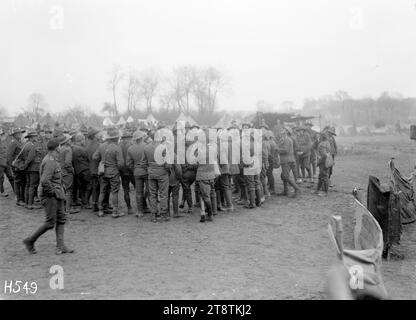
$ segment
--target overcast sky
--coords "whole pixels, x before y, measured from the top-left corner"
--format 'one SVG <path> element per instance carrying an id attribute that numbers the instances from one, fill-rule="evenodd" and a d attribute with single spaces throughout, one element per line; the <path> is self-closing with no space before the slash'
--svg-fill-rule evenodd
<path id="1" fill-rule="evenodd" d="M 328 1 L 293 0 L 289 1 L 263 0 L 152 0 L 142 1 L 98 0 L 94 1 L 0 0 L 0 103 L 12 115 L 26 105 L 28 96 L 34 92 L 42 93 L 46 98 L 51 112 L 62 111 L 68 106 L 76 104 L 88 105 L 99 112 L 104 101 L 111 101 L 111 94 L 105 86 L 114 63 L 139 68 L 156 67 L 167 73 L 172 67 L 188 64 L 203 66 L 211 65 L 222 68 L 230 77 L 232 91 L 218 101 L 222 109 L 252 109 L 257 101 L 262 99 L 277 105 L 286 100 L 292 100 L 299 108 L 306 97 L 330 94 L 341 88 L 355 97 L 378 96 L 382 91 L 399 92 L 406 96 L 416 96 L 416 0 Z M 126 108 L 126 103 L 120 94 L 121 112 Z"/>

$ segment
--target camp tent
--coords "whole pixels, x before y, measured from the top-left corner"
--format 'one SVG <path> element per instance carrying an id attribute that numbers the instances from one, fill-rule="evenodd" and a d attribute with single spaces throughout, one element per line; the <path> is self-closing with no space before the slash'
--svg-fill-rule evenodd
<path id="1" fill-rule="evenodd" d="M 158 120 L 151 114 L 149 114 L 146 118 L 146 120 L 148 124 L 152 124 L 154 125 L 158 123 Z"/>
<path id="2" fill-rule="evenodd" d="M 111 120 L 111 119 L 107 117 L 108 118 L 105 118 L 103 122 L 103 126 L 109 127 L 107 126 L 113 126 L 114 124 Z"/>
<path id="3" fill-rule="evenodd" d="M 186 115 L 182 112 L 181 112 L 175 122 L 182 121 L 187 122 L 191 125 L 198 125 L 198 124 L 190 115 Z"/>
<path id="4" fill-rule="evenodd" d="M 127 119 L 127 123 L 131 123 L 135 121 L 134 120 L 130 115 Z"/>
<path id="5" fill-rule="evenodd" d="M 122 115 L 116 125 L 119 126 L 124 126 L 126 123 L 126 121 Z"/>

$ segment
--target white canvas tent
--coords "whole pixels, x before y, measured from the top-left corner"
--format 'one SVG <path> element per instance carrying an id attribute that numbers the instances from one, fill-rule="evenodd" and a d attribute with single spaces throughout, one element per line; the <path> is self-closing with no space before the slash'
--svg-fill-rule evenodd
<path id="1" fill-rule="evenodd" d="M 113 126 L 114 124 L 111 120 L 110 118 L 106 117 L 103 121 L 103 126 L 107 127 L 109 126 Z"/>
<path id="2" fill-rule="evenodd" d="M 154 125 L 158 123 L 158 120 L 151 114 L 149 114 L 146 118 L 147 123 L 150 124 L 154 124 Z"/>
<path id="3" fill-rule="evenodd" d="M 119 126 L 123 126 L 127 123 L 126 122 L 123 116 L 122 115 L 116 125 Z"/>
<path id="4" fill-rule="evenodd" d="M 191 125 L 198 125 L 198 124 L 192 117 L 188 115 L 188 116 L 186 115 L 182 112 L 181 112 L 175 122 L 182 121 L 187 122 Z"/>
<path id="5" fill-rule="evenodd" d="M 130 115 L 127 119 L 127 123 L 131 123 L 135 121 L 134 120 Z"/>

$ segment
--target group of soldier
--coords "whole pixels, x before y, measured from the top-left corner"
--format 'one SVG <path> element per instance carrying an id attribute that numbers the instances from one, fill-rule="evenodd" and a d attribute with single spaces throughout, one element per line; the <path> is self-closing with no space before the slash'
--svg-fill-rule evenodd
<path id="1" fill-rule="evenodd" d="M 326 127 L 320 134 L 312 129 L 312 123 L 292 127 L 284 126 L 278 121 L 271 131 L 264 121 L 256 128 L 261 130 L 261 166 L 258 171 L 248 170 L 254 164 L 236 163 L 231 162 L 232 138 L 228 136 L 229 162 L 224 164 L 219 161 L 189 163 L 188 159 L 183 163 L 160 163 L 155 156 L 157 147 L 168 142 L 155 132 L 166 127 L 162 122 L 157 128 L 150 129 L 146 127 L 109 128 L 104 132 L 91 128 L 71 132 L 57 128 L 53 130 L 47 127 L 37 130 L 12 129 L 9 134 L 2 128 L 0 132 L 0 196 L 7 196 L 3 188 L 3 180 L 6 175 L 16 195 L 16 205 L 32 210 L 44 206 L 46 214 L 46 222 L 33 234 L 23 241 L 30 253 L 35 253 L 34 243 L 40 235 L 56 226 L 57 238 L 57 253 L 73 252 L 63 244 L 63 227 L 67 215 L 79 212 L 79 208 L 92 210 L 99 218 L 109 214 L 115 219 L 126 214 L 119 202 L 119 191 L 122 186 L 127 214 L 135 214 L 139 219 L 150 212 L 152 222 L 168 221 L 172 217 L 180 217 L 180 208 L 190 215 L 197 207 L 201 213 L 200 222 L 211 221 L 219 211 L 233 212 L 236 205 L 251 209 L 259 207 L 273 194 L 294 198 L 300 195 L 300 186 L 304 183 L 312 185 L 316 182 L 317 167 L 319 172 L 316 190 L 317 195 L 327 195 L 333 167 L 327 165 L 327 157 L 334 159 L 337 152 L 334 127 Z M 238 126 L 234 123 L 227 128 L 217 129 L 223 131 L 237 129 L 241 131 L 245 129 L 251 130 L 249 143 L 250 155 L 254 156 L 254 126 L 248 122 Z M 274 171 L 280 167 L 283 191 L 276 194 Z M 209 130 L 185 123 L 184 134 L 191 130 Z M 178 130 L 176 124 L 173 129 L 175 153 L 178 145 Z M 198 142 L 197 138 L 193 141 L 185 141 L 186 151 Z M 132 186 L 134 189 L 135 207 L 130 197 Z M 213 146 L 207 142 L 207 150 Z M 217 155 L 218 159 L 222 151 L 218 150 Z M 289 187 L 293 188 L 293 192 L 289 193 Z"/>

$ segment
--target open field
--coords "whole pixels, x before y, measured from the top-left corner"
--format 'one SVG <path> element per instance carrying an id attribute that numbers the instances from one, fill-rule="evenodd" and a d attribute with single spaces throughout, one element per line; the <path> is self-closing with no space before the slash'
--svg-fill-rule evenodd
<path id="1" fill-rule="evenodd" d="M 349 195 L 354 186 L 361 187 L 365 192 L 369 175 L 374 175 L 385 182 L 388 177 L 387 162 L 392 156 L 401 174 L 408 175 L 416 159 L 416 145 L 406 137 L 377 137 L 341 137 L 337 140 L 342 151 L 336 160 L 333 181 L 336 189 L 325 199 L 312 195 L 312 189 L 303 188 L 303 195 L 295 200 L 285 198 L 271 197 L 261 209 L 247 210 L 240 207 L 233 213 L 219 213 L 214 222 L 201 224 L 197 213 L 161 224 L 152 224 L 147 216 L 138 222 L 134 216 L 128 216 L 115 220 L 109 216 L 99 219 L 91 211 L 84 211 L 70 217 L 66 227 L 66 243 L 77 250 L 74 254 L 59 256 L 54 255 L 55 233 L 49 232 L 39 239 L 36 245 L 39 254 L 28 255 L 21 240 L 42 223 L 44 218 L 43 210 L 29 211 L 15 206 L 12 198 L 0 199 L 0 289 L 3 299 L 248 299 L 325 299 L 324 288 L 326 273 L 335 256 L 326 232 L 329 217 L 334 214 L 342 215 L 346 232 L 351 230 L 353 196 Z M 395 299 L 416 299 L 416 224 L 405 226 L 400 248 L 405 256 L 403 261 L 383 261 L 383 275 L 388 293 Z M 36 281 L 39 289 L 35 295 L 19 294 L 15 295 L 3 294 L 4 280 Z M 49 289 L 49 268 L 56 264 L 63 266 L 65 274 L 65 289 L 60 291 Z M 280 170 L 275 170 L 276 177 L 280 176 Z M 278 189 L 283 188 L 277 178 Z"/>

